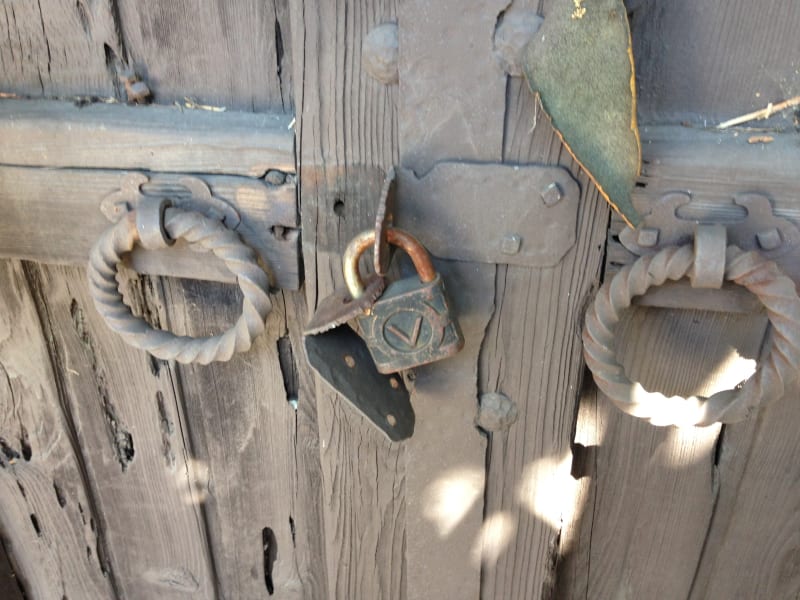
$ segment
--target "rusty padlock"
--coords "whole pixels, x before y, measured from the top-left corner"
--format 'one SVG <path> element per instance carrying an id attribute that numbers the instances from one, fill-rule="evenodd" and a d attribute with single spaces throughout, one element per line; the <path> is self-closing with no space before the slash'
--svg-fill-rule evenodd
<path id="1" fill-rule="evenodd" d="M 404 250 L 412 260 L 418 276 L 391 282 L 368 312 L 358 317 L 357 324 L 380 373 L 391 373 L 430 363 L 456 354 L 464 346 L 464 338 L 454 314 L 441 277 L 435 270 L 427 251 L 419 241 L 408 233 L 396 228 L 388 228 L 387 233 L 388 242 Z M 359 260 L 364 251 L 375 244 L 375 230 L 368 230 L 355 237 L 345 251 L 343 259 L 344 278 L 351 296 L 356 299 L 364 294 L 365 288 L 359 269 Z"/>

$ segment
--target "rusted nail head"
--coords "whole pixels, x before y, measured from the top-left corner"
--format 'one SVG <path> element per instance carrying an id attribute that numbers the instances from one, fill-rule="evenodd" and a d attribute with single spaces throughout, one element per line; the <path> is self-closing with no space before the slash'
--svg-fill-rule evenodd
<path id="1" fill-rule="evenodd" d="M 549 207 L 555 205 L 562 199 L 563 193 L 560 186 L 557 182 L 553 182 L 544 187 L 541 194 L 544 204 Z"/>
<path id="2" fill-rule="evenodd" d="M 649 248 L 655 247 L 658 243 L 660 232 L 660 230 L 656 228 L 643 228 L 639 230 L 637 238 L 637 243 L 640 247 Z"/>
<path id="3" fill-rule="evenodd" d="M 757 233 L 757 241 L 760 248 L 767 251 L 776 249 L 781 245 L 782 241 L 780 232 L 776 227 L 771 229 Z"/>

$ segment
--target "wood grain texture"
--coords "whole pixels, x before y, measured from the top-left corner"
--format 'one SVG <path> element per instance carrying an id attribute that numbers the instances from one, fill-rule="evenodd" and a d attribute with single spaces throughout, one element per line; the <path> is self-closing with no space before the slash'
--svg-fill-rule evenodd
<path id="1" fill-rule="evenodd" d="M 763 411 L 758 418 L 748 422 L 726 427 L 725 436 L 718 443 L 716 473 L 718 492 L 704 549 L 689 598 L 797 598 L 800 594 L 800 508 L 798 504 L 800 479 L 796 459 L 799 444 L 796 428 L 800 415 L 797 385 L 784 398 Z"/>
<path id="2" fill-rule="evenodd" d="M 573 449 L 573 475 L 587 479 L 586 502 L 568 534 L 569 549 L 563 558 L 557 592 L 558 598 L 688 598 L 719 492 L 718 458 L 721 425 L 704 428 L 657 428 L 617 410 L 601 393 L 583 395 Z M 706 394 L 732 387 L 748 375 L 760 351 L 767 320 L 763 313 L 737 314 L 703 311 L 684 311 L 678 315 L 672 310 L 636 306 L 620 326 L 619 357 L 628 374 L 647 389 L 656 389 L 668 394 Z"/>
<path id="3" fill-rule="evenodd" d="M 107 560 L 120 594 L 132 598 L 216 597 L 214 566 L 209 549 L 202 503 L 209 485 L 201 464 L 196 461 L 189 441 L 182 398 L 176 374 L 169 365 L 130 348 L 107 328 L 91 303 L 83 269 L 29 265 L 26 272 L 49 345 L 50 356 L 61 388 L 62 400 L 74 424 L 76 438 L 84 452 L 85 467 L 99 515 L 94 526 L 107 538 Z M 131 302 L 154 323 L 164 322 L 163 306 L 159 306 L 149 282 L 133 279 L 122 283 Z"/>
<path id="4" fill-rule="evenodd" d="M 201 103 L 248 111 L 279 110 L 292 113 L 292 72 L 291 41 L 287 0 L 228 2 L 221 0 L 199 3 L 186 0 L 166 2 L 159 0 L 117 0 L 123 36 L 135 70 L 147 83 L 157 103 L 168 104 L 190 97 Z"/>
<path id="5" fill-rule="evenodd" d="M 12 566 L 9 560 L 8 554 L 2 540 L 0 540 L 0 597 L 9 600 L 24 600 L 23 591 Z"/>
<path id="6" fill-rule="evenodd" d="M 397 88 L 375 82 L 361 70 L 360 43 L 373 26 L 396 19 L 394 1 L 362 0 L 344 2 L 311 1 L 291 4 L 294 80 L 303 84 L 295 86 L 296 124 L 307 297 L 310 311 L 342 281 L 340 253 L 353 235 L 374 224 L 374 213 L 385 168 L 397 162 Z M 316 377 L 315 390 L 322 472 L 322 501 L 328 598 L 406 598 L 405 455 L 404 446 L 390 443 Z"/>
<path id="7" fill-rule="evenodd" d="M 767 0 L 756 3 L 745 0 L 644 0 L 629 3 L 636 66 L 640 121 L 644 123 L 690 121 L 694 123 L 714 125 L 722 120 L 752 111 L 800 94 L 800 41 L 796 33 L 800 23 L 800 5 L 789 0 Z M 771 121 L 775 126 L 792 129 L 793 111 L 787 111 Z"/>
<path id="8" fill-rule="evenodd" d="M 81 450 L 68 416 L 63 411 L 61 394 L 49 355 L 46 333 L 43 329 L 21 265 L 18 261 L 1 261 L 0 266 L 0 505 L 0 538 L 15 567 L 19 586 L 29 598 L 59 598 L 63 596 L 90 599 L 115 598 L 115 576 L 105 558 L 106 538 L 98 526 L 92 490 L 88 489 Z"/>
<path id="9" fill-rule="evenodd" d="M 277 113 L 212 112 L 198 109 L 96 103 L 79 108 L 68 102 L 0 100 L 0 164 L 20 166 L 40 166 L 52 168 L 100 168 L 195 173 L 213 173 L 261 177 L 270 169 L 294 172 L 294 134 L 288 127 L 290 117 Z"/>
<path id="10" fill-rule="evenodd" d="M 121 46 L 113 13 L 113 0 L 43 0 L 31 1 L 3 0 L 0 4 L 0 92 L 36 97 L 55 97 L 80 95 L 115 96 L 117 89 L 116 61 L 123 57 Z"/>
<path id="11" fill-rule="evenodd" d="M 316 445 L 314 429 L 304 428 L 304 439 L 298 439 L 298 412 L 289 401 L 308 403 L 312 398 L 298 395 L 298 370 L 309 368 L 298 364 L 288 332 L 289 320 L 296 322 L 306 316 L 295 314 L 296 303 L 281 294 L 273 297 L 273 308 L 267 319 L 267 328 L 247 354 L 239 355 L 229 362 L 202 366 L 189 365 L 180 367 L 180 386 L 186 400 L 186 412 L 195 460 L 204 467 L 209 492 L 203 504 L 220 596 L 228 598 L 256 598 L 274 594 L 280 598 L 323 598 L 324 580 L 312 565 L 323 562 L 322 546 L 309 539 L 323 530 L 321 515 L 304 511 L 320 502 L 319 486 L 308 480 L 310 473 L 299 471 L 296 456 L 298 444 Z M 226 327 L 238 316 L 241 294 L 236 286 L 171 280 L 165 283 L 170 328 L 182 335 L 203 335 Z M 299 556 L 304 555 L 302 574 Z"/>
<path id="12" fill-rule="evenodd" d="M 533 95 L 522 80 L 509 81 L 505 133 L 504 162 L 560 164 L 568 168 L 581 184 L 581 199 L 576 226 L 577 242 L 557 267 L 534 269 L 513 266 L 499 267 L 495 290 L 496 310 L 488 329 L 481 358 L 481 391 L 500 391 L 517 403 L 520 419 L 507 430 L 490 435 L 485 512 L 488 520 L 494 518 L 510 524 L 503 538 L 484 563 L 481 590 L 483 598 L 548 598 L 555 583 L 555 565 L 561 552 L 562 523 L 568 520 L 577 500 L 569 476 L 569 449 L 576 402 L 583 370 L 579 334 L 585 305 L 599 281 L 609 210 L 585 174 L 567 153 Z"/>
<path id="13" fill-rule="evenodd" d="M 143 174 L 106 169 L 58 169 L 0 166 L 0 256 L 21 258 L 48 263 L 86 265 L 92 246 L 112 224 L 101 211 L 104 200 L 122 201 L 119 191 L 130 177 Z M 235 176 L 191 176 L 207 185 L 214 197 L 235 208 L 241 220 L 236 230 L 246 244 L 255 250 L 271 270 L 275 285 L 288 289 L 299 289 L 301 282 L 299 227 L 295 184 L 269 185 L 262 180 Z M 191 250 L 181 242 L 165 250 L 151 251 L 137 248 L 128 258 L 137 271 L 143 273 L 232 282 L 236 279 L 222 261 Z M 150 198 L 168 198 L 177 203 L 193 198 L 191 190 L 181 183 L 184 174 L 148 173 L 149 180 L 138 191 Z"/>

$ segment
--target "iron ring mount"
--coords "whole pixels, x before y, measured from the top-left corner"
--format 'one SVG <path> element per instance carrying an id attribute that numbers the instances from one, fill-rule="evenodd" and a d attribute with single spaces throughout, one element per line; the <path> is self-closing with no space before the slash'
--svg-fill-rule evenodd
<path id="1" fill-rule="evenodd" d="M 207 364 L 216 361 L 228 361 L 236 353 L 247 351 L 251 347 L 253 339 L 264 331 L 266 318 L 271 308 L 268 277 L 257 261 L 256 253 L 242 241 L 237 233 L 218 220 L 214 220 L 196 211 L 173 208 L 167 200 L 147 199 L 101 235 L 91 250 L 87 271 L 91 296 L 98 311 L 110 328 L 117 333 L 130 345 L 148 352 L 157 358 L 185 363 Z M 177 335 L 170 332 L 153 328 L 141 318 L 134 316 L 129 306 L 125 304 L 116 278 L 119 265 L 126 254 L 133 250 L 137 243 L 148 249 L 166 248 L 179 239 L 183 239 L 191 245 L 210 252 L 224 261 L 225 265 L 236 277 L 243 296 L 242 314 L 231 328 L 219 334 L 198 338 Z"/>
<path id="2" fill-rule="evenodd" d="M 704 263 L 702 279 L 708 279 L 706 257 L 698 258 L 698 249 L 708 246 L 696 238 L 695 243 L 666 248 L 654 254 L 643 256 L 623 269 L 602 286 L 587 314 L 583 332 L 584 356 L 598 387 L 624 412 L 649 421 L 652 425 L 707 426 L 718 422 L 731 423 L 745 420 L 762 407 L 782 397 L 788 386 L 795 380 L 800 358 L 800 302 L 793 281 L 772 261 L 765 258 L 757 251 L 744 251 L 733 245 L 724 246 L 724 261 L 718 261 L 725 280 L 741 285 L 757 296 L 766 309 L 771 327 L 771 347 L 754 374 L 736 389 L 721 391 L 711 396 L 668 397 L 658 392 L 647 391 L 638 383 L 630 380 L 617 360 L 615 346 L 615 330 L 625 310 L 629 308 L 634 297 L 642 295 L 651 287 L 660 286 L 668 280 L 676 281 L 688 275 L 694 284 L 700 263 Z M 698 238 L 706 236 L 698 231 Z"/>

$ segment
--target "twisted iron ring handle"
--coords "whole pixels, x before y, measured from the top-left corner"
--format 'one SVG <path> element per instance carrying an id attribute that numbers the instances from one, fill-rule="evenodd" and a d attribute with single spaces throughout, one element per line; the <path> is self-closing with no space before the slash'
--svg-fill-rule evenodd
<path id="1" fill-rule="evenodd" d="M 744 287 L 756 295 L 766 308 L 772 331 L 772 345 L 768 354 L 754 374 L 737 389 L 721 391 L 709 397 L 693 396 L 686 398 L 675 396 L 669 398 L 658 392 L 648 392 L 638 383 L 631 382 L 616 358 L 614 334 L 622 312 L 630 306 L 632 298 L 643 294 L 652 286 L 662 285 L 667 279 L 674 280 L 693 275 L 695 259 L 691 243 L 683 246 L 667 248 L 653 255 L 644 256 L 624 268 L 602 287 L 587 315 L 583 332 L 584 356 L 598 387 L 624 412 L 646 420 L 655 425 L 688 425 L 707 426 L 716 422 L 731 423 L 747 419 L 761 407 L 783 396 L 788 385 L 794 381 L 800 361 L 800 302 L 793 281 L 781 272 L 778 266 L 755 251 L 746 252 L 735 246 L 727 246 L 725 254 L 725 279 Z"/>
<path id="2" fill-rule="evenodd" d="M 131 251 L 140 240 L 135 211 L 128 214 L 121 220 L 103 233 L 91 250 L 88 271 L 90 292 L 97 310 L 111 329 L 117 333 L 130 345 L 148 352 L 158 358 L 183 363 L 207 364 L 213 361 L 229 361 L 234 353 L 247 351 L 251 346 L 252 340 L 264 330 L 266 317 L 271 309 L 271 301 L 268 294 L 269 284 L 267 276 L 257 262 L 256 254 L 232 231 L 221 222 L 213 220 L 198 212 L 174 208 L 161 208 L 163 231 L 173 240 L 181 239 L 214 253 L 236 277 L 244 297 L 242 313 L 234 325 L 223 333 L 203 338 L 176 335 L 170 332 L 154 329 L 142 319 L 133 315 L 129 306 L 125 304 L 116 279 L 118 265 L 125 254 Z"/>

